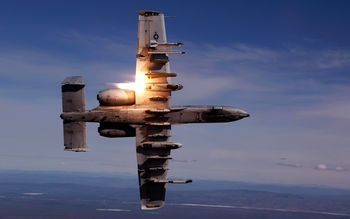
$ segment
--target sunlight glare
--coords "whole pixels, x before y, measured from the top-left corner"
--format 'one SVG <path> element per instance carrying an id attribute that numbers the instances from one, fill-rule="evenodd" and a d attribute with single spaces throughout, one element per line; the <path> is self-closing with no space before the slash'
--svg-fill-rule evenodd
<path id="1" fill-rule="evenodd" d="M 145 88 L 144 77 L 143 75 L 145 74 L 139 74 L 137 73 L 136 75 L 135 82 L 118 83 L 114 83 L 115 86 L 121 89 L 124 89 L 133 90 L 137 92 L 140 92 L 144 90 Z"/>
<path id="2" fill-rule="evenodd" d="M 143 74 L 138 72 L 136 74 L 134 89 L 136 92 L 140 92 L 144 90 L 146 86 L 145 84 L 144 77 L 144 72 Z"/>

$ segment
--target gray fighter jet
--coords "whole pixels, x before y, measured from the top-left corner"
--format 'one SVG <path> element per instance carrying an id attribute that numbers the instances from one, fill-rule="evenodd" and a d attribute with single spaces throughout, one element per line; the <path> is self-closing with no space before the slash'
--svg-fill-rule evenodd
<path id="1" fill-rule="evenodd" d="M 184 52 L 172 50 L 172 47 L 178 47 L 183 43 L 167 43 L 164 19 L 164 14 L 154 11 L 140 11 L 138 22 L 138 39 L 136 57 L 136 80 L 129 89 L 115 88 L 100 91 L 97 96 L 99 106 L 91 110 L 85 110 L 85 99 L 84 88 L 86 84 L 82 77 L 76 76 L 66 78 L 62 83 L 62 90 L 63 112 L 60 116 L 63 120 L 65 150 L 78 152 L 87 151 L 86 138 L 86 122 L 95 122 L 100 124 L 98 131 L 101 136 L 113 138 L 124 137 L 136 137 L 136 148 L 141 205 L 141 209 L 156 209 L 164 206 L 166 183 L 189 183 L 193 180 L 176 180 L 167 178 L 168 164 L 171 150 L 180 148 L 181 144 L 170 141 L 170 134 L 171 126 L 176 124 L 229 122 L 238 120 L 250 116 L 246 111 L 228 106 L 170 106 L 171 92 L 179 90 L 183 87 L 178 84 L 171 84 L 170 77 L 176 77 L 176 73 L 170 73 L 168 54 L 184 54 Z"/>

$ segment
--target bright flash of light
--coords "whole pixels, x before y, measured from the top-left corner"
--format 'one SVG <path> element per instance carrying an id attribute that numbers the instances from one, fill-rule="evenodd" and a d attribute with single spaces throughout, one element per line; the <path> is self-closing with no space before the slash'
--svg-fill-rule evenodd
<path id="1" fill-rule="evenodd" d="M 138 73 L 136 75 L 135 82 L 117 83 L 113 83 L 113 87 L 114 86 L 118 88 L 123 89 L 133 90 L 137 92 L 140 92 L 144 90 L 146 85 L 145 86 L 144 78 L 144 74 Z"/>
<path id="2" fill-rule="evenodd" d="M 140 92 L 144 90 L 146 86 L 145 84 L 144 77 L 145 79 L 144 74 L 145 73 L 141 73 L 137 72 L 136 75 L 135 82 L 135 86 L 134 84 L 135 89 L 133 89 L 137 92 Z"/>
<path id="3" fill-rule="evenodd" d="M 117 88 L 131 90 L 135 90 L 135 83 L 130 82 L 128 83 L 115 83 L 115 85 Z"/>

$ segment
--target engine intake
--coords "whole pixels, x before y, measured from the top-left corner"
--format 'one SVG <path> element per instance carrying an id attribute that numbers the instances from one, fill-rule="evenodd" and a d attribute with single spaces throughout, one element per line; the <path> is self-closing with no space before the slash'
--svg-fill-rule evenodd
<path id="1" fill-rule="evenodd" d="M 132 90 L 119 89 L 117 88 L 111 88 L 113 89 L 108 89 L 100 91 L 97 96 L 98 101 L 101 106 L 118 106 L 131 105 L 135 104 L 135 92 Z"/>

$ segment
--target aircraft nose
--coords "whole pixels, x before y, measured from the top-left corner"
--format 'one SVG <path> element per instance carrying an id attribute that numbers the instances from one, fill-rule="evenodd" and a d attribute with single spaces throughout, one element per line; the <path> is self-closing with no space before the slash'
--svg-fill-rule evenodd
<path id="1" fill-rule="evenodd" d="M 243 110 L 236 108 L 231 107 L 227 107 L 226 110 L 227 114 L 226 114 L 229 119 L 230 117 L 230 121 L 234 121 L 242 119 L 250 116 L 250 114 Z"/>
<path id="2" fill-rule="evenodd" d="M 247 113 L 248 114 L 242 114 L 242 117 L 246 118 L 244 117 L 249 117 L 251 115 Z"/>
<path id="3" fill-rule="evenodd" d="M 248 117 L 250 117 L 250 114 L 249 114 L 245 112 L 246 113 L 242 113 L 241 115 L 243 118 Z"/>
<path id="4" fill-rule="evenodd" d="M 251 116 L 250 115 L 250 114 L 243 110 L 239 109 L 237 111 L 241 118 L 242 117 L 243 118 Z"/>

